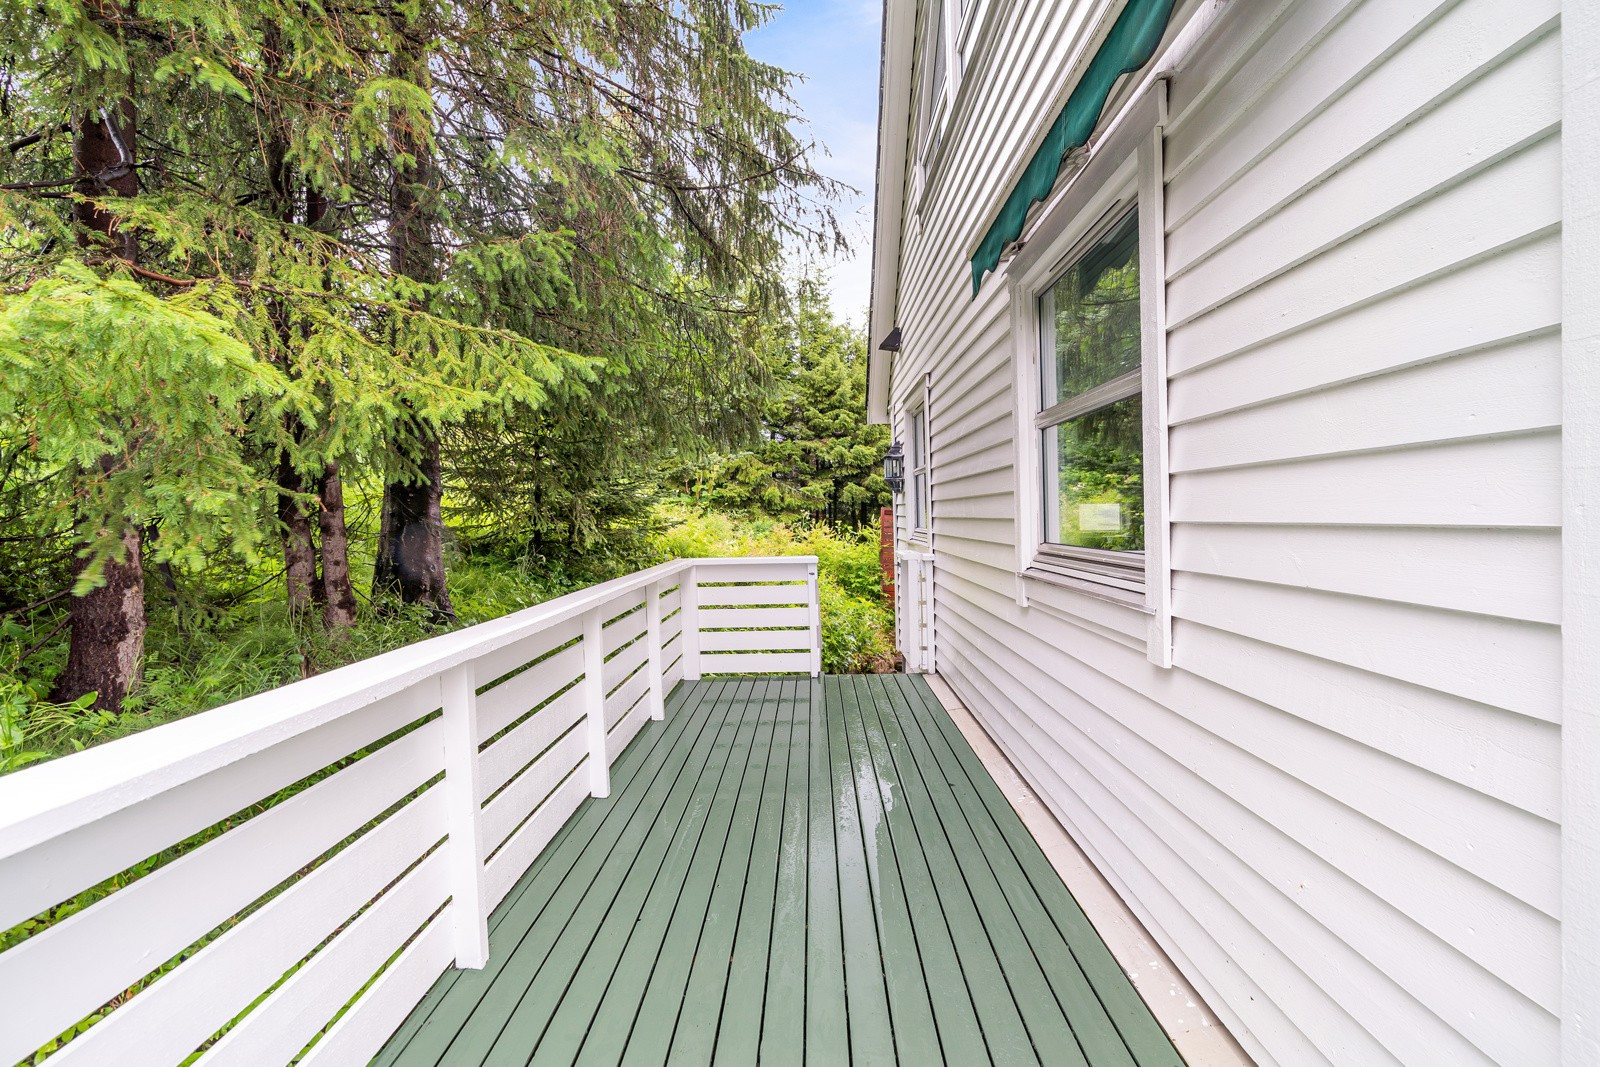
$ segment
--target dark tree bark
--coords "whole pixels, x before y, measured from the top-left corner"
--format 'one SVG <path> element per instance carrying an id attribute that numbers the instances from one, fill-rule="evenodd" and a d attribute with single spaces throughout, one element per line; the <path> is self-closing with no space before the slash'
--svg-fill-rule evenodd
<path id="1" fill-rule="evenodd" d="M 84 196 L 102 200 L 112 196 L 134 197 L 139 193 L 135 154 L 137 131 L 135 109 L 131 100 L 124 100 L 118 109 L 85 114 L 81 119 L 74 147 L 75 191 Z M 120 230 L 114 213 L 88 201 L 78 201 L 74 206 L 75 219 L 86 229 L 82 241 L 90 249 L 105 250 L 132 261 L 136 259 L 137 247 L 133 234 Z"/>
<path id="2" fill-rule="evenodd" d="M 438 433 L 419 419 L 406 419 L 397 427 L 395 446 L 412 469 L 392 478 L 385 487 L 379 548 L 373 578 L 374 597 L 397 594 L 406 603 L 424 603 L 433 608 L 436 616 L 455 619 L 447 589 L 443 557 L 442 482 Z M 396 148 L 389 227 L 391 269 L 399 276 L 422 282 L 437 282 L 439 268 L 435 231 L 440 210 L 440 178 L 425 131 L 416 128 L 414 116 L 398 119 L 393 134 Z M 407 33 L 403 18 L 394 16 L 404 44 L 395 58 L 396 75 L 424 87 L 430 86 L 426 53 Z"/>
<path id="3" fill-rule="evenodd" d="M 338 464 L 331 462 L 326 466 L 320 485 L 321 507 L 319 521 L 321 531 L 323 608 L 325 625 L 331 631 L 343 630 L 354 624 L 357 606 L 350 575 L 345 509 Z"/>
<path id="4" fill-rule="evenodd" d="M 94 707 L 120 713 L 123 701 L 138 679 L 145 634 L 144 585 L 141 557 L 141 536 L 138 528 L 130 524 L 122 537 L 125 560 L 108 562 L 104 569 L 105 584 L 83 596 L 72 598 L 70 610 L 70 639 L 67 665 L 57 680 L 50 699 L 66 703 L 92 692 L 96 694 Z M 74 570 L 82 571 L 82 562 Z"/>
<path id="5" fill-rule="evenodd" d="M 283 527 L 283 551 L 285 567 L 287 603 L 292 616 L 299 617 L 310 609 L 315 598 L 316 572 L 316 552 L 312 537 L 311 521 L 301 497 L 308 489 L 305 480 L 295 468 L 289 453 L 285 450 L 280 456 L 278 472 L 278 515 Z"/>
<path id="6" fill-rule="evenodd" d="M 51 693 L 53 701 L 67 702 L 95 692 L 94 707 L 120 713 L 124 698 L 138 681 L 146 628 L 141 529 L 128 522 L 121 533 L 123 558 L 105 564 L 103 585 L 69 601 L 70 634 L 68 660 Z M 75 188 L 81 195 L 101 200 L 114 196 L 137 196 L 138 189 L 136 165 L 136 114 L 131 100 L 124 100 L 117 109 L 82 116 L 74 146 Z M 74 204 L 75 218 L 83 228 L 81 240 L 91 255 L 111 254 L 135 261 L 138 247 L 132 234 L 120 230 L 114 213 L 86 200 Z M 121 457 L 109 454 L 98 461 L 101 475 L 113 470 Z M 120 12 L 113 4 L 106 4 L 100 17 L 113 21 Z M 80 574 L 87 561 L 79 561 L 74 570 Z"/>
<path id="7" fill-rule="evenodd" d="M 312 522 L 304 499 L 310 488 L 308 480 L 296 466 L 295 450 L 304 437 L 304 427 L 295 415 L 285 418 L 284 432 L 295 447 L 280 449 L 277 472 L 277 511 L 282 530 L 286 601 L 292 618 L 299 618 L 308 613 L 317 597 L 317 557 L 312 535 Z M 265 144 L 267 177 L 275 213 L 285 223 L 296 222 L 298 185 L 288 162 L 288 140 L 279 119 L 272 119 L 272 131 Z M 285 306 L 275 301 L 270 309 L 281 350 L 279 364 L 292 373 L 290 355 L 296 340 Z M 271 64 L 276 68 L 280 49 L 276 28 L 269 28 L 265 41 Z"/>
<path id="8" fill-rule="evenodd" d="M 439 441 L 433 433 L 419 428 L 421 455 L 417 464 L 419 477 L 409 481 L 391 481 L 386 488 L 380 525 L 380 539 L 374 571 L 373 598 L 398 595 L 403 602 L 429 604 L 437 617 L 453 620 L 455 615 L 447 589 L 443 560 L 442 481 Z"/>
<path id="9" fill-rule="evenodd" d="M 325 626 L 331 630 L 343 630 L 354 623 L 356 607 L 348 560 L 348 541 L 341 479 L 337 462 L 329 460 L 315 480 L 315 488 L 320 501 L 318 524 L 321 533 L 320 558 L 313 571 L 312 601 L 321 609 Z M 305 186 L 305 225 L 313 229 L 326 230 L 330 217 L 331 201 L 313 184 L 308 181 Z"/>

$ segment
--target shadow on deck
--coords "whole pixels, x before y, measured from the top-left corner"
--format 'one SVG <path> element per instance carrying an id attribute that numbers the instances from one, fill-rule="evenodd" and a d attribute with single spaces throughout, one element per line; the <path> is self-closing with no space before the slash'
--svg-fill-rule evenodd
<path id="1" fill-rule="evenodd" d="M 683 682 L 672 694 L 664 722 L 650 722 L 612 769 L 612 796 L 586 802 L 491 917 L 491 958 L 486 969 L 445 973 L 375 1061 L 385 1067 L 595 1063 L 858 1064 L 1178 1064 L 1178 1056 L 1025 828 L 920 676 L 770 677 Z"/>

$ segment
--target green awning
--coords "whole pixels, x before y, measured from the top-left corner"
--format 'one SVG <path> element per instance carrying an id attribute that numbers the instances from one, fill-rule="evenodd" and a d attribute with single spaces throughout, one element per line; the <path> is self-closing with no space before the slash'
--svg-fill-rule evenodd
<path id="1" fill-rule="evenodd" d="M 977 295 L 984 275 L 997 267 L 1003 250 L 1021 235 L 1029 208 L 1049 195 L 1067 153 L 1085 144 L 1095 128 L 1112 88 L 1122 75 L 1142 68 L 1151 58 L 1166 29 L 1176 0 L 1129 0 L 1097 52 L 979 246 L 972 260 L 973 296 Z"/>

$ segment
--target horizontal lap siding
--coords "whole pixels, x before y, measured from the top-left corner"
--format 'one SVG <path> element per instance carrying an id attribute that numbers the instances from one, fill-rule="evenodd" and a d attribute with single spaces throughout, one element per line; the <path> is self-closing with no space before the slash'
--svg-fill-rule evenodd
<path id="1" fill-rule="evenodd" d="M 1548 1062 L 1555 1058 L 1559 985 L 1559 44 L 1555 0 L 1305 0 L 1226 17 L 1224 42 L 1174 81 L 1167 144 L 1170 386 L 1175 670 L 1163 673 L 1144 659 L 1144 616 L 1086 595 L 1034 584 L 1030 608 L 1017 606 L 1011 319 L 1004 284 L 991 278 L 971 300 L 966 258 L 1048 115 L 1049 93 L 1104 4 L 1014 3 L 978 35 L 936 174 L 920 204 L 907 204 L 898 317 L 907 342 L 894 367 L 894 410 L 930 375 L 938 667 L 1254 1056 L 1272 1062 Z"/>

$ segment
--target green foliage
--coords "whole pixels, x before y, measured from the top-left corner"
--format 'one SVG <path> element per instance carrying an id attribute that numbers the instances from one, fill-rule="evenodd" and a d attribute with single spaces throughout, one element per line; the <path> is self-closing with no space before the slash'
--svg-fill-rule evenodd
<path id="1" fill-rule="evenodd" d="M 335 468 L 362 515 L 349 515 L 352 585 L 366 586 L 377 522 L 370 510 L 383 485 L 417 479 L 440 444 L 449 575 L 462 622 L 488 618 L 658 559 L 667 470 L 709 453 L 749 467 L 748 486 L 729 476 L 704 499 L 747 513 L 858 525 L 878 506 L 882 430 L 861 428 L 864 344 L 829 318 L 815 285 L 791 293 L 782 278 L 787 251 L 841 246 L 828 203 L 838 188 L 814 169 L 783 71 L 752 60 L 742 38 L 772 15 L 769 7 L 705 0 L 669 5 L 434 2 L 394 5 L 227 0 L 89 4 L 0 2 L 0 37 L 27 42 L 0 74 L 0 613 L 20 628 L 1 672 L 4 753 L 66 752 L 424 637 L 439 620 L 401 609 L 320 625 L 282 595 L 339 539 L 319 531 L 321 478 Z M 84 594 L 133 543 L 141 544 L 144 598 L 123 619 L 146 651 L 121 719 L 42 701 L 67 664 L 68 593 Z M 867 665 L 886 653 L 872 626 L 873 579 L 827 571 L 859 633 L 830 663 Z"/>
<path id="2" fill-rule="evenodd" d="M 889 669 L 894 656 L 893 607 L 882 596 L 877 525 L 842 532 L 824 525 L 798 525 L 773 520 L 737 518 L 724 513 L 702 511 L 689 504 L 664 506 L 659 513 L 671 524 L 655 539 L 661 558 L 806 555 L 817 556 L 822 635 L 822 668 L 825 673 L 870 673 Z"/>
<path id="3" fill-rule="evenodd" d="M 889 669 L 894 657 L 892 610 L 886 610 L 882 602 L 852 595 L 840 586 L 836 579 L 819 577 L 819 596 L 822 621 L 821 648 L 822 669 L 826 674 L 877 673 Z"/>
<path id="4" fill-rule="evenodd" d="M 104 738 L 108 716 L 92 708 L 92 694 L 67 703 L 54 703 L 46 700 L 46 686 L 40 677 L 20 670 L 25 655 L 40 644 L 39 636 L 13 619 L 0 620 L 0 775 L 64 752 L 75 751 Z"/>
<path id="5" fill-rule="evenodd" d="M 164 531 L 155 559 L 194 563 L 223 542 L 249 556 L 262 540 L 251 504 L 263 481 L 247 461 L 240 438 L 248 400 L 285 391 L 283 376 L 236 338 L 225 320 L 232 310 L 226 297 L 208 288 L 197 288 L 163 301 L 127 279 L 99 277 L 81 265 L 67 262 L 17 296 L 0 296 L 0 418 L 29 426 L 33 459 L 45 469 L 62 471 L 76 481 L 79 533 L 100 564 L 120 547 L 123 524 L 160 524 Z M 100 568 L 93 564 L 79 576 L 79 592 L 93 585 Z"/>
<path id="6" fill-rule="evenodd" d="M 793 318 L 782 319 L 761 339 L 761 351 L 774 383 L 761 408 L 760 440 L 753 447 L 691 466 L 680 475 L 700 500 L 714 508 L 854 526 L 872 521 L 891 498 L 881 474 L 881 462 L 888 443 L 887 426 L 867 425 L 863 417 L 866 398 L 866 343 L 864 331 L 837 323 L 829 313 L 818 281 L 802 282 Z"/>
<path id="7" fill-rule="evenodd" d="M 248 591 L 253 582 L 227 565 L 232 582 L 213 574 L 209 601 L 195 601 L 190 593 L 170 609 L 154 612 L 146 638 L 144 680 L 121 716 L 94 710 L 89 699 L 56 705 L 44 700 L 49 663 L 21 661 L 22 653 L 44 636 L 9 620 L 0 625 L 0 773 L 180 718 L 421 640 L 437 632 L 426 611 L 416 607 L 362 612 L 354 626 L 334 636 L 310 620 L 293 618 L 272 589 Z M 592 551 L 537 561 L 487 550 L 457 553 L 449 560 L 452 591 L 462 626 L 490 620 L 670 558 L 752 555 L 813 555 L 818 558 L 824 671 L 834 674 L 885 670 L 893 658 L 893 609 L 881 597 L 876 527 L 850 531 L 728 516 L 678 502 L 653 509 L 650 531 L 622 550 L 610 553 Z"/>

